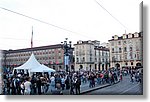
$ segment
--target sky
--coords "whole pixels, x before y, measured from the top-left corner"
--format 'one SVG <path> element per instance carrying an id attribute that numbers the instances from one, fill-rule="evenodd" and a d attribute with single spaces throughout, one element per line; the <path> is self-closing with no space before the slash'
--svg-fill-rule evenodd
<path id="1" fill-rule="evenodd" d="M 139 5 L 141 2 L 141 0 L 0 0 L 0 49 L 5 50 L 11 49 L 15 49 L 30 48 L 31 44 L 32 27 L 33 25 L 33 47 L 51 45 L 55 44 L 59 44 L 67 38 L 74 44 L 79 40 L 99 40 L 100 43 L 107 42 L 111 39 L 113 35 L 118 35 L 120 36 L 125 33 L 130 33 L 139 32 L 140 23 L 139 10 Z M 4 8 L 36 19 L 47 23 L 44 23 L 22 16 L 8 11 L 1 8 Z"/>

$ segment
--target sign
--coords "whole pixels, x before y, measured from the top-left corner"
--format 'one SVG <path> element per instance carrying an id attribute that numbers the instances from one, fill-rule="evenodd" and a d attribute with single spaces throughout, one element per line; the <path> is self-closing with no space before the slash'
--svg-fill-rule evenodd
<path id="1" fill-rule="evenodd" d="M 65 65 L 69 65 L 69 56 L 65 56 Z"/>

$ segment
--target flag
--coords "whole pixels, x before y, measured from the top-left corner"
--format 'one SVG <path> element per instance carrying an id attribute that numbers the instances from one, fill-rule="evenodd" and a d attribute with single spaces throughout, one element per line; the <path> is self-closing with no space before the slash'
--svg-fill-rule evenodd
<path id="1" fill-rule="evenodd" d="M 32 25 L 32 30 L 31 41 L 31 48 L 33 48 L 33 27 Z"/>

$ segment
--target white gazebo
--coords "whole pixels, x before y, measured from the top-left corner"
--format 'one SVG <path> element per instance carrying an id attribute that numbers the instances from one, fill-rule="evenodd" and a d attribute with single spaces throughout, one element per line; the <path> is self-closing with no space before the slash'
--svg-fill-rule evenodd
<path id="1" fill-rule="evenodd" d="M 55 72 L 55 70 L 46 66 L 42 64 L 42 65 L 38 62 L 33 53 L 32 54 L 28 60 L 27 62 L 26 62 L 22 65 L 18 67 L 14 68 L 13 73 L 15 69 L 16 70 L 18 71 L 19 70 L 28 70 L 29 73 L 34 72 Z"/>
<path id="2" fill-rule="evenodd" d="M 30 73 L 31 72 L 47 72 L 52 73 L 50 72 L 55 72 L 55 70 L 46 66 L 42 64 L 42 65 L 37 68 L 31 69 Z"/>

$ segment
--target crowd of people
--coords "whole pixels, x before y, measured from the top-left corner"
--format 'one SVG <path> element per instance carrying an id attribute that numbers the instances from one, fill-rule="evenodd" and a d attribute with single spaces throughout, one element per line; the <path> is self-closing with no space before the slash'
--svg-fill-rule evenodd
<path id="1" fill-rule="evenodd" d="M 62 91 L 63 90 L 70 90 L 70 94 L 80 94 L 80 89 L 81 81 L 78 73 L 61 72 L 51 73 L 33 73 L 30 76 L 28 72 L 24 73 L 24 71 L 20 71 L 20 72 L 12 74 L 12 72 L 4 73 L 3 76 L 3 93 L 9 95 L 34 95 L 51 94 L 63 94 Z"/>
<path id="2" fill-rule="evenodd" d="M 24 71 L 17 72 L 15 71 L 12 75 L 12 72 L 7 72 L 3 73 L 3 93 L 9 95 L 40 95 L 44 94 L 61 95 L 63 94 L 63 90 L 69 90 L 69 94 L 80 94 L 81 88 L 81 84 L 83 84 L 83 85 L 88 83 L 89 88 L 95 87 L 97 85 L 108 84 L 112 85 L 117 82 L 123 80 L 123 76 L 130 75 L 131 79 L 131 82 L 142 82 L 142 72 L 138 71 L 140 70 L 130 69 L 125 69 L 121 70 L 115 69 L 110 69 L 112 70 L 94 71 L 78 71 L 68 72 L 64 72 L 46 73 L 32 73 L 32 75 L 29 74 L 28 71 L 24 72 Z"/>

